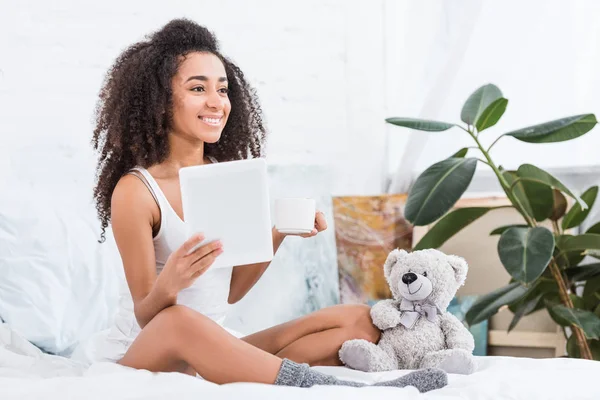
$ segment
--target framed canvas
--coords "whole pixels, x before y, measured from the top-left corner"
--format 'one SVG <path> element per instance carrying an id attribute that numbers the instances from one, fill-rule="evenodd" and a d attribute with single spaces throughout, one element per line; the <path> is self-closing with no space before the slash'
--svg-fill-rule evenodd
<path id="1" fill-rule="evenodd" d="M 332 197 L 333 206 L 336 246 L 338 264 L 340 303 L 362 303 L 371 305 L 380 300 L 390 298 L 391 294 L 383 273 L 383 265 L 390 251 L 397 248 L 410 250 L 412 243 L 412 225 L 404 219 L 403 212 L 407 197 L 407 194 L 387 194 L 374 196 L 346 196 Z"/>

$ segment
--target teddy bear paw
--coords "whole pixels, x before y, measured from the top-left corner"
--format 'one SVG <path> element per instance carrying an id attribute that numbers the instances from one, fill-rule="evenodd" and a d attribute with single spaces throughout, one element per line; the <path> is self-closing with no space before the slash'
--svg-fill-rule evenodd
<path id="1" fill-rule="evenodd" d="M 347 366 L 354 369 L 366 372 L 386 371 L 394 368 L 392 361 L 386 353 L 376 345 L 363 339 L 356 339 L 354 340 L 346 341 L 342 346 L 339 352 L 340 360 Z"/>
<path id="2" fill-rule="evenodd" d="M 426 356 L 421 364 L 421 368 L 434 367 L 442 369 L 448 373 L 459 374 L 471 374 L 476 370 L 475 360 L 471 353 L 465 350 L 459 349 L 449 349 L 448 350 L 444 350 L 435 353 L 431 353 Z"/>

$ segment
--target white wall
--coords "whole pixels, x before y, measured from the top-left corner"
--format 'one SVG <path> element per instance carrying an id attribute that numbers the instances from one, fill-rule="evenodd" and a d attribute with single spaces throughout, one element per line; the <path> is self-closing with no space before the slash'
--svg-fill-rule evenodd
<path id="1" fill-rule="evenodd" d="M 216 33 L 221 42 L 223 52 L 237 62 L 258 90 L 270 132 L 268 159 L 275 163 L 302 163 L 331 164 L 339 174 L 333 191 L 347 193 L 380 190 L 384 165 L 383 91 L 382 18 L 381 2 L 303 0 L 299 1 L 108 1 L 98 2 L 69 0 L 57 2 L 39 1 L 20 2 L 0 0 L 0 144 L 1 176 L 20 174 L 14 169 L 29 168 L 40 174 L 47 173 L 64 153 L 53 156 L 44 155 L 47 145 L 53 152 L 62 145 L 75 148 L 68 156 L 91 160 L 90 145 L 93 110 L 104 73 L 118 54 L 127 46 L 175 17 L 187 17 L 207 26 Z"/>
<path id="2" fill-rule="evenodd" d="M 372 194 L 384 189 L 385 173 L 397 171 L 410 176 L 468 142 L 462 131 L 415 135 L 384 123 L 385 116 L 418 116 L 457 122 L 463 101 L 475 88 L 489 81 L 498 84 L 510 101 L 505 117 L 495 128 L 482 136 L 487 144 L 500 132 L 572 114 L 600 111 L 600 3 L 596 1 L 489 1 L 329 0 L 278 1 L 274 0 L 170 1 L 0 1 L 0 177 L 15 176 L 25 169 L 50 181 L 73 170 L 56 166 L 69 157 L 88 174 L 94 164 L 89 144 L 94 106 L 103 75 L 116 56 L 128 45 L 175 17 L 188 17 L 211 28 L 221 40 L 223 51 L 239 64 L 259 91 L 270 132 L 268 159 L 275 163 L 310 163 L 332 165 L 335 175 L 334 194 Z M 600 143 L 600 127 L 574 142 L 538 147 L 507 139 L 496 147 L 495 157 L 510 168 L 525 159 L 544 167 L 586 166 L 598 164 L 595 150 Z"/>

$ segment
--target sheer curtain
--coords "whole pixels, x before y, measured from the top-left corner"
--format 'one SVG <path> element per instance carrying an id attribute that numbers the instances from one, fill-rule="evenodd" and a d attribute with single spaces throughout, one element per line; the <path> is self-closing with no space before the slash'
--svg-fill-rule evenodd
<path id="1" fill-rule="evenodd" d="M 424 118 L 460 123 L 460 111 L 466 98 L 481 85 L 493 83 L 500 87 L 510 103 L 500 123 L 480 136 L 483 144 L 490 144 L 501 133 L 570 115 L 592 112 L 600 116 L 600 2 L 594 1 L 472 1 L 403 2 L 386 1 L 386 115 Z M 449 156 L 461 147 L 472 145 L 470 138 L 459 129 L 436 133 L 425 133 L 387 125 L 387 168 L 390 178 L 386 191 L 405 192 L 418 174 L 433 163 Z M 504 138 L 494 147 L 492 158 L 507 168 L 514 168 L 524 161 L 550 169 L 572 169 L 588 172 L 600 163 L 595 149 L 600 147 L 600 127 L 576 140 L 555 144 L 535 145 Z M 479 164 L 478 175 L 487 173 Z"/>

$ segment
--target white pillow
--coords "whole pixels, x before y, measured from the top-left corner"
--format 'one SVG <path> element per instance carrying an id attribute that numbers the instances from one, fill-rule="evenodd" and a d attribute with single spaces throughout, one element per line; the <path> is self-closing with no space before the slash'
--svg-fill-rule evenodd
<path id="1" fill-rule="evenodd" d="M 0 197 L 0 317 L 15 331 L 46 352 L 55 354 L 68 355 L 77 343 L 109 325 L 113 316 L 118 299 L 118 283 L 122 269 L 116 248 L 109 231 L 107 243 L 98 244 L 100 230 L 89 191 L 86 202 L 80 195 L 72 196 L 22 185 L 5 190 Z"/>

